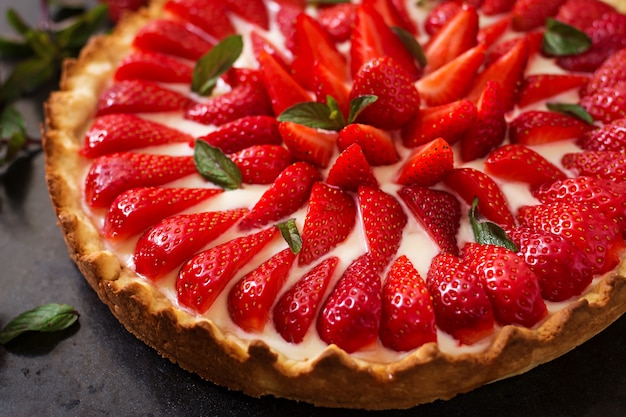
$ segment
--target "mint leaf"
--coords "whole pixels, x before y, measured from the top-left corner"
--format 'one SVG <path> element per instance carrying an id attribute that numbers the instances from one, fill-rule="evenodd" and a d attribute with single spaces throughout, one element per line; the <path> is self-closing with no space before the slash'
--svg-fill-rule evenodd
<path id="1" fill-rule="evenodd" d="M 490 244 L 504 247 L 516 252 L 520 251 L 515 244 L 515 243 L 510 240 L 503 229 L 498 225 L 482 218 L 477 208 L 478 202 L 478 198 L 474 198 L 472 205 L 469 212 L 469 219 L 474 234 L 475 242 L 483 244 Z"/>
<path id="2" fill-rule="evenodd" d="M 191 89 L 200 95 L 207 96 L 211 94 L 220 76 L 229 70 L 239 57 L 243 50 L 243 41 L 241 35 L 232 35 L 225 38 L 216 45 L 208 52 L 198 60 L 194 68 Z"/>
<path id="3" fill-rule="evenodd" d="M 591 39 L 583 32 L 571 26 L 549 17 L 546 21 L 546 29 L 542 43 L 542 49 L 545 54 L 552 56 L 559 56 L 576 55 L 585 52 L 591 47 L 592 43 Z"/>
<path id="4" fill-rule="evenodd" d="M 594 120 L 592 116 L 581 106 L 576 104 L 558 103 L 546 103 L 546 107 L 550 110 L 556 112 L 572 116 L 577 118 L 589 124 L 593 124 Z"/>
<path id="5" fill-rule="evenodd" d="M 392 30 L 423 69 L 427 64 L 427 59 L 423 50 L 420 44 L 414 36 L 409 32 L 404 29 L 399 27 L 395 26 L 391 27 Z"/>
<path id="6" fill-rule="evenodd" d="M 281 234 L 284 239 L 288 244 L 294 254 L 298 254 L 302 247 L 302 239 L 297 228 L 296 224 L 295 219 L 292 218 L 284 222 L 276 224 L 276 227 L 280 230 Z"/>
<path id="7" fill-rule="evenodd" d="M 212 146 L 205 141 L 196 139 L 194 151 L 194 160 L 199 173 L 205 178 L 215 184 L 225 189 L 236 189 L 240 187 L 242 182 L 242 175 L 236 164 L 218 148 Z"/>
<path id="8" fill-rule="evenodd" d="M 0 148 L 0 166 L 6 161 L 11 160 L 26 146 L 27 140 L 25 122 L 23 116 L 12 106 L 7 106 L 0 112 L 0 144 L 3 144 Z"/>
<path id="9" fill-rule="evenodd" d="M 99 4 L 83 14 L 71 24 L 63 29 L 56 32 L 55 36 L 58 46 L 62 49 L 68 49 L 74 53 L 72 55 L 77 54 L 79 49 L 83 47 L 92 35 L 107 22 L 108 16 L 108 7 L 104 4 Z"/>
<path id="10" fill-rule="evenodd" d="M 316 102 L 305 102 L 296 104 L 284 110 L 277 119 L 279 121 L 286 121 L 304 125 L 308 127 L 329 130 L 339 130 L 344 126 L 342 115 L 340 122 L 337 118 L 336 113 L 333 113 L 327 104 Z"/>
<path id="11" fill-rule="evenodd" d="M 17 64 L 3 85 L 0 94 L 0 100 L 8 102 L 13 101 L 26 94 L 34 91 L 49 81 L 53 80 L 58 71 L 58 67 L 52 60 L 44 60 L 37 57 L 34 57 L 21 61 Z"/>
<path id="12" fill-rule="evenodd" d="M 351 100 L 350 105 L 350 111 L 348 119 L 348 124 L 354 123 L 360 113 L 368 106 L 375 102 L 379 98 L 374 95 L 364 95 L 355 98 Z"/>
<path id="13" fill-rule="evenodd" d="M 0 333 L 0 344 L 5 344 L 25 332 L 30 331 L 51 332 L 65 329 L 72 325 L 78 318 L 79 314 L 72 306 L 65 304 L 46 304 L 25 312 L 12 319 L 4 328 Z"/>

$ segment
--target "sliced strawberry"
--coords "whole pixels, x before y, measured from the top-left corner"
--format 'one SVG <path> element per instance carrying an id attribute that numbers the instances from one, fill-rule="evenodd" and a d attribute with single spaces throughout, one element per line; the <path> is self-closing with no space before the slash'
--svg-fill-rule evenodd
<path id="1" fill-rule="evenodd" d="M 461 139 L 461 148 L 460 153 L 462 161 L 467 162 L 484 156 L 503 142 L 506 136 L 507 127 L 499 84 L 493 80 L 486 83 L 485 88 L 478 100 L 476 107 L 476 121 L 473 126 Z"/>
<path id="2" fill-rule="evenodd" d="M 539 27 L 544 26 L 546 18 L 556 15 L 561 5 L 566 0 L 517 0 L 515 3 L 511 12 L 513 17 L 512 24 L 513 29 L 519 31 L 529 31 Z"/>
<path id="3" fill-rule="evenodd" d="M 115 81 L 139 79 L 158 82 L 191 84 L 193 73 L 193 67 L 175 58 L 160 53 L 144 51 L 135 51 L 123 58 L 117 67 L 113 77 Z"/>
<path id="4" fill-rule="evenodd" d="M 289 65 L 290 59 L 284 54 L 282 50 L 277 47 L 275 43 L 264 34 L 260 33 L 260 31 L 256 29 L 252 29 L 250 32 L 250 40 L 254 56 L 258 59 L 259 54 L 264 51 L 271 55 L 278 64 L 286 70 L 289 71 L 290 69 Z"/>
<path id="5" fill-rule="evenodd" d="M 578 175 L 586 175 L 609 180 L 615 183 L 621 183 L 626 182 L 626 153 L 618 151 L 587 151 L 579 153 L 568 153 L 563 156 L 561 162 L 565 168 L 576 171 Z"/>
<path id="6" fill-rule="evenodd" d="M 157 145 L 180 142 L 188 142 L 193 139 L 190 135 L 158 123 L 147 120 L 131 114 L 113 114 L 97 117 L 85 135 L 84 145 L 80 152 L 84 157 L 93 158 L 114 152 L 125 151 Z"/>
<path id="7" fill-rule="evenodd" d="M 502 226 L 512 226 L 514 223 L 514 218 L 509 207 L 508 201 L 495 181 L 488 175 L 472 168 L 467 167 L 465 168 L 456 168 L 447 174 L 444 178 L 444 183 L 465 201 L 471 207 L 474 198 L 478 198 L 478 210 L 484 217 Z"/>
<path id="8" fill-rule="evenodd" d="M 613 87 L 622 82 L 626 82 L 626 48 L 617 52 L 608 58 L 595 70 L 586 86 L 581 92 L 583 96 L 595 93 L 602 88 Z"/>
<path id="9" fill-rule="evenodd" d="M 348 118 L 350 110 L 350 88 L 348 84 L 338 76 L 321 64 L 317 64 L 312 68 L 313 86 L 312 88 L 316 98 L 317 102 L 326 103 L 329 96 L 335 100 L 344 118 Z"/>
<path id="10" fill-rule="evenodd" d="M 402 138 L 404 146 L 411 148 L 422 145 L 440 137 L 446 140 L 449 144 L 453 144 L 466 135 L 476 122 L 477 111 L 475 106 L 470 100 L 459 100 L 454 102 L 434 107 L 421 108 L 416 117 L 407 124 L 402 130 Z"/>
<path id="11" fill-rule="evenodd" d="M 511 19 L 510 15 L 505 15 L 498 20 L 490 24 L 481 27 L 478 32 L 477 37 L 478 42 L 483 44 L 488 47 L 490 47 L 500 40 L 504 34 L 509 28 Z"/>
<path id="12" fill-rule="evenodd" d="M 234 323 L 247 332 L 261 332 L 269 320 L 271 308 L 288 275 L 296 256 L 290 248 L 286 248 L 276 254 L 240 279 L 230 290 L 227 302 L 229 314 Z"/>
<path id="13" fill-rule="evenodd" d="M 374 103 L 366 107 L 357 117 L 357 121 L 383 129 L 390 130 L 399 129 L 412 119 L 419 110 L 420 104 L 420 96 L 418 91 L 406 71 L 391 58 L 387 57 L 372 59 L 362 66 L 356 74 L 350 94 L 351 100 L 364 95 L 374 95 L 378 97 Z"/>
<path id="14" fill-rule="evenodd" d="M 382 17 L 388 27 L 398 27 L 403 29 L 410 33 L 415 34 L 417 33 L 417 28 L 409 16 L 403 1 L 385 0 L 363 0 L 361 3 L 371 5 Z"/>
<path id="15" fill-rule="evenodd" d="M 442 138 L 437 138 L 432 141 L 420 146 L 413 150 L 399 170 L 396 177 L 395 182 L 402 185 L 410 185 L 431 186 L 441 181 L 446 174 L 454 168 L 454 158 L 453 151 L 449 144 Z"/>
<path id="16" fill-rule="evenodd" d="M 589 77 L 585 75 L 567 74 L 535 74 L 526 77 L 523 82 L 520 91 L 518 99 L 518 106 L 523 107 L 545 100 L 572 89 L 584 87 L 589 80 Z"/>
<path id="17" fill-rule="evenodd" d="M 414 58 L 396 34 L 386 24 L 383 17 L 371 5 L 361 4 L 356 8 L 355 20 L 350 40 L 351 47 L 350 52 L 350 72 L 354 78 L 362 66 L 374 59 L 384 57 L 389 57 L 399 65 L 407 73 L 410 80 L 415 81 L 421 76 L 421 70 L 417 66 Z"/>
<path id="18" fill-rule="evenodd" d="M 140 233 L 164 218 L 178 213 L 197 204 L 221 193 L 223 189 L 209 188 L 176 188 L 142 187 L 127 190 L 116 197 L 110 206 L 105 217 L 103 228 L 103 234 L 110 240 L 124 240 Z"/>
<path id="19" fill-rule="evenodd" d="M 265 51 L 261 51 L 258 56 L 258 60 L 263 79 L 264 84 L 271 100 L 271 104 L 275 115 L 279 115 L 287 108 L 299 103 L 311 101 L 311 95 L 302 87 L 295 80 L 270 54 Z"/>
<path id="20" fill-rule="evenodd" d="M 353 144 L 358 144 L 363 152 L 369 164 L 373 166 L 389 165 L 399 161 L 400 157 L 396 149 L 393 139 L 389 133 L 383 130 L 368 125 L 356 123 L 352 123 L 340 130 L 337 139 L 337 144 L 340 150 L 343 151 Z"/>
<path id="21" fill-rule="evenodd" d="M 280 173 L 293 162 L 293 157 L 287 148 L 279 145 L 255 145 L 230 155 L 231 159 L 239 169 L 241 173 L 243 183 L 252 184 L 269 184 L 273 183 Z"/>
<path id="22" fill-rule="evenodd" d="M 190 258 L 181 268 L 176 279 L 176 290 L 179 303 L 201 314 L 207 311 L 234 276 L 239 271 L 277 235 L 279 229 L 272 227 L 253 234 L 241 236 L 199 253 Z"/>
<path id="23" fill-rule="evenodd" d="M 284 143 L 293 155 L 294 159 L 308 162 L 317 167 L 324 168 L 328 167 L 330 160 L 334 153 L 337 134 L 333 132 L 324 131 L 291 122 L 279 122 L 279 130 Z"/>
<path id="24" fill-rule="evenodd" d="M 626 81 L 621 81 L 610 87 L 603 87 L 597 90 L 592 94 L 584 96 L 580 101 L 580 105 L 596 120 L 606 123 L 610 123 L 616 120 L 626 118 Z"/>
<path id="25" fill-rule="evenodd" d="M 105 89 L 98 99 L 96 116 L 101 116 L 116 113 L 144 113 L 165 112 L 183 110 L 192 106 L 194 102 L 189 98 L 179 93 L 160 86 L 160 85 L 151 81 L 137 80 L 130 80 L 117 82 Z"/>
<path id="26" fill-rule="evenodd" d="M 446 1 L 442 2 L 438 2 L 428 14 L 424 21 L 424 28 L 427 34 L 431 36 L 435 35 L 442 27 L 462 9 L 462 3 L 455 1 Z"/>
<path id="27" fill-rule="evenodd" d="M 103 156 L 95 159 L 85 179 L 85 200 L 91 208 L 104 208 L 109 207 L 113 200 L 121 193 L 132 188 L 147 186 L 158 186 L 198 172 L 192 156 L 177 156 L 120 152 Z"/>
<path id="28" fill-rule="evenodd" d="M 294 52 L 295 50 L 295 22 L 298 15 L 304 12 L 305 4 L 301 4 L 307 0 L 283 0 L 279 6 L 279 8 L 276 14 L 276 22 L 279 30 L 285 39 L 285 46 L 289 51 Z"/>
<path id="29" fill-rule="evenodd" d="M 304 222 L 302 233 L 302 247 L 299 257 L 299 265 L 305 265 L 309 264 L 327 253 L 333 248 L 346 239 L 353 229 L 356 222 L 357 209 L 354 199 L 348 194 L 340 189 L 332 187 L 322 183 L 315 183 L 311 192 L 308 209 Z"/>
<path id="30" fill-rule="evenodd" d="M 187 260 L 190 256 L 201 250 L 206 245 L 220 236 L 238 220 L 247 213 L 248 209 L 235 209 L 235 210 L 211 212 L 203 212 L 188 214 L 183 214 L 167 217 L 146 231 L 138 240 L 133 257 L 136 272 L 152 280 L 159 280 Z"/>
<path id="31" fill-rule="evenodd" d="M 437 33 L 432 36 L 424 48 L 424 53 L 428 63 L 425 69 L 425 73 L 430 73 L 438 69 L 451 61 L 477 44 L 477 36 L 479 28 L 479 19 L 475 8 L 467 7 L 462 9 L 447 21 L 444 25 Z"/>
<path id="32" fill-rule="evenodd" d="M 457 234 L 460 228 L 461 210 L 460 203 L 454 195 L 442 190 L 437 190 L 414 185 L 399 189 L 398 194 L 414 216 L 441 250 L 456 255 L 460 254 L 457 241 Z"/>
<path id="33" fill-rule="evenodd" d="M 435 106 L 449 103 L 460 99 L 466 95 L 473 83 L 474 78 L 478 70 L 483 63 L 485 56 L 485 45 L 479 44 L 463 53 L 439 68 L 429 73 L 416 82 L 416 85 L 422 100 L 430 106 Z"/>
<path id="34" fill-rule="evenodd" d="M 544 184 L 551 184 L 555 181 L 562 180 L 568 177 L 559 168 L 550 162 L 537 152 L 521 144 L 507 144 L 496 149 L 489 154 L 485 162 L 485 172 L 500 179 L 528 184 L 532 190 Z"/>
<path id="35" fill-rule="evenodd" d="M 427 276 L 427 286 L 432 298 L 437 327 L 454 337 L 460 344 L 471 345 L 492 334 L 495 323 L 491 304 L 482 283 L 457 256 L 445 252 L 441 252 L 433 258 Z"/>
<path id="36" fill-rule="evenodd" d="M 211 145 L 220 149 L 225 153 L 234 153 L 249 147 L 259 145 L 278 145 L 283 142 L 278 129 L 278 123 L 274 117 L 266 116 L 247 116 L 222 125 L 216 130 L 206 135 L 199 138 L 205 141 Z"/>
<path id="37" fill-rule="evenodd" d="M 358 190 L 358 201 L 369 254 L 372 262 L 379 272 L 383 271 L 395 255 L 401 243 L 403 230 L 407 222 L 407 217 L 396 198 L 377 188 L 362 186 Z"/>
<path id="38" fill-rule="evenodd" d="M 506 232 L 511 240 L 518 246 L 520 255 L 524 257 L 526 263 L 538 277 L 542 295 L 545 300 L 558 302 L 580 295 L 588 286 L 591 282 L 593 277 L 590 264 L 585 254 L 578 248 L 561 236 L 539 230 L 530 229 L 526 227 L 516 227 Z"/>
<path id="39" fill-rule="evenodd" d="M 211 97 L 187 109 L 184 115 L 185 118 L 202 124 L 219 126 L 243 118 L 251 116 L 269 116 L 274 114 L 271 102 L 259 71 L 252 70 L 228 75 L 236 79 L 231 90 L 223 94 Z"/>
<path id="40" fill-rule="evenodd" d="M 512 11 L 516 0 L 484 0 L 481 9 L 485 15 L 489 16 L 496 15 Z"/>
<path id="41" fill-rule="evenodd" d="M 317 169 L 305 162 L 296 162 L 283 170 L 278 176 L 271 186 L 267 188 L 261 197 L 250 211 L 242 220 L 239 225 L 240 229 L 245 230 L 261 227 L 277 221 L 293 213 L 306 203 L 309 197 L 312 187 L 314 183 L 321 180 L 321 175 Z"/>
<path id="42" fill-rule="evenodd" d="M 574 117 L 565 114 L 548 111 L 535 110 L 531 110 L 519 114 L 509 125 L 509 135 L 511 142 L 526 145 L 538 145 L 576 138 L 593 129 L 594 126 Z"/>
<path id="43" fill-rule="evenodd" d="M 339 258 L 335 257 L 328 257 L 311 269 L 290 288 L 282 294 L 273 309 L 273 318 L 274 326 L 279 334 L 287 341 L 291 343 L 301 343 L 315 319 L 322 302 L 325 292 L 337 266 Z"/>
<path id="44" fill-rule="evenodd" d="M 228 1 L 210 0 L 168 0 L 163 8 L 168 12 L 182 20 L 190 23 L 218 40 L 222 39 L 227 36 L 235 34 L 235 28 L 229 17 L 227 6 Z"/>
<path id="45" fill-rule="evenodd" d="M 601 212 L 594 210 L 591 204 L 581 203 L 574 204 L 563 201 L 559 201 L 551 203 L 520 207 L 518 214 L 519 224 L 532 228 L 560 235 L 575 245 L 584 252 L 591 264 L 593 273 L 599 274 L 609 271 L 619 263 L 620 253 L 626 245 L 617 226 Z"/>
<path id="46" fill-rule="evenodd" d="M 351 33 L 355 15 L 356 5 L 352 3 L 340 3 L 338 4 L 333 4 L 319 9 L 317 20 L 321 26 L 332 38 L 336 42 L 344 42 L 349 40 Z"/>
<path id="47" fill-rule="evenodd" d="M 254 24 L 265 30 L 269 30 L 269 13 L 263 0 L 248 0 L 243 2 L 239 0 L 225 0 L 224 3 L 227 9 L 250 23 Z M 222 3 L 219 0 L 218 3 Z"/>
<path id="48" fill-rule="evenodd" d="M 601 17 L 606 13 L 612 13 L 616 12 L 615 8 L 605 2 L 598 0 L 566 0 L 560 7 L 555 17 L 557 20 L 577 28 L 584 31 L 591 25 L 593 21 Z"/>
<path id="49" fill-rule="evenodd" d="M 417 24 L 412 17 L 407 7 L 407 3 L 403 0 L 390 0 L 390 4 L 394 6 L 393 7 L 397 13 L 398 17 L 402 23 L 396 25 L 403 28 L 413 35 L 417 37 L 420 33 L 419 28 Z"/>
<path id="50" fill-rule="evenodd" d="M 381 311 L 381 279 L 377 272 L 375 264 L 367 255 L 363 255 L 352 262 L 344 272 L 324 303 L 316 324 L 317 331 L 321 339 L 328 344 L 334 344 L 349 353 L 359 350 L 375 342 L 379 331 Z"/>
<path id="51" fill-rule="evenodd" d="M 167 19 L 162 18 L 150 21 L 140 28 L 131 45 L 140 50 L 160 53 L 195 61 L 207 53 L 216 43 L 209 38 L 202 36 L 192 30 L 189 25 L 179 20 Z"/>
<path id="52" fill-rule="evenodd" d="M 533 31 L 520 36 L 514 37 L 495 44 L 489 50 L 485 58 L 484 65 L 488 67 L 512 49 L 524 38 L 528 43 L 528 56 L 529 62 L 537 54 L 541 51 L 544 35 L 543 31 Z"/>
<path id="53" fill-rule="evenodd" d="M 526 327 L 532 327 L 547 315 L 547 308 L 542 298 L 538 277 L 526 263 L 523 257 L 508 249 L 501 246 L 469 242 L 462 249 L 462 262 L 468 265 L 470 270 L 483 281 L 483 285 L 492 304 L 495 319 L 501 324 L 519 324 Z"/>
<path id="54" fill-rule="evenodd" d="M 406 256 L 402 254 L 392 265 L 386 277 L 382 292 L 382 306 L 379 336 L 383 345 L 397 351 L 406 351 L 415 349 L 425 344 L 437 341 L 435 317 L 430 294 L 423 279 Z"/>
<path id="55" fill-rule="evenodd" d="M 611 151 L 626 152 L 626 118 L 621 118 L 615 120 L 596 129 L 587 132 L 581 135 L 577 140 L 577 145 L 586 150 L 603 151 Z"/>
<path id="56" fill-rule="evenodd" d="M 348 191 L 356 191 L 362 185 L 378 188 L 378 182 L 363 152 L 358 144 L 354 143 L 341 152 L 329 170 L 326 180 L 327 184 L 341 188 Z"/>

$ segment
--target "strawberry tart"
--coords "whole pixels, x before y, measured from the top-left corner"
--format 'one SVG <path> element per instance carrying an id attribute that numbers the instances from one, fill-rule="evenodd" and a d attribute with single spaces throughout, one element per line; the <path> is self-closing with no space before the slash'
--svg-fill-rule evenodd
<path id="1" fill-rule="evenodd" d="M 436 1 L 370 0 L 308 4 L 302 0 L 154 0 L 146 8 L 123 17 L 112 33 L 92 39 L 77 60 L 67 62 L 60 88 L 46 103 L 45 147 L 48 190 L 71 256 L 103 302 L 127 329 L 165 357 L 215 383 L 256 396 L 270 395 L 331 407 L 374 409 L 406 408 L 455 395 L 521 373 L 564 354 L 603 330 L 626 311 L 626 17 L 623 3 L 591 0 L 492 0 Z"/>

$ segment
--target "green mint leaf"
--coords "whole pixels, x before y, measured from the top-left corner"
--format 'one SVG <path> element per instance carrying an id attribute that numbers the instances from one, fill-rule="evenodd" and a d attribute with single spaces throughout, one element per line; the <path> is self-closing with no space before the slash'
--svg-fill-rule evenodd
<path id="1" fill-rule="evenodd" d="M 308 127 L 329 130 L 340 130 L 344 125 L 331 110 L 328 105 L 318 102 L 306 102 L 296 104 L 286 109 L 278 116 L 277 120 L 282 122 L 286 121 L 304 125 Z"/>
<path id="2" fill-rule="evenodd" d="M 194 160 L 199 173 L 205 178 L 215 184 L 225 189 L 236 189 L 240 187 L 242 182 L 242 175 L 236 164 L 218 148 L 212 146 L 205 141 L 196 139 L 194 151 Z"/>
<path id="3" fill-rule="evenodd" d="M 594 120 L 592 116 L 581 106 L 576 104 L 558 103 L 547 103 L 546 105 L 548 109 L 552 111 L 557 112 L 575 117 L 589 124 L 593 124 Z"/>
<path id="4" fill-rule="evenodd" d="M 351 100 L 350 105 L 350 111 L 348 119 L 348 124 L 354 123 L 360 113 L 368 106 L 375 102 L 379 98 L 374 95 L 364 95 L 355 98 Z"/>
<path id="5" fill-rule="evenodd" d="M 30 331 L 50 332 L 63 330 L 69 327 L 77 320 L 79 315 L 72 306 L 65 304 L 46 304 L 25 312 L 12 319 L 4 328 L 0 333 L 0 344 L 5 344 L 25 332 Z"/>
<path id="6" fill-rule="evenodd" d="M 25 122 L 23 117 L 14 107 L 9 105 L 4 108 L 0 114 L 0 143 L 4 144 L 0 150 L 0 166 L 7 162 L 12 160 L 20 151 L 26 147 L 27 141 Z"/>
<path id="7" fill-rule="evenodd" d="M 208 52 L 197 61 L 194 69 L 191 88 L 193 92 L 203 96 L 207 96 L 211 94 L 220 76 L 229 70 L 242 53 L 243 47 L 243 41 L 241 35 L 233 35 L 225 38 L 216 45 Z"/>
<path id="8" fill-rule="evenodd" d="M 478 198 L 474 198 L 473 203 L 470 209 L 469 214 L 470 223 L 474 234 L 475 242 L 483 244 L 490 244 L 504 247 L 516 252 L 520 251 L 515 244 L 515 243 L 510 240 L 503 229 L 498 225 L 482 218 L 477 208 L 478 202 Z"/>
<path id="9" fill-rule="evenodd" d="M 346 123 L 344 116 L 335 98 L 329 95 L 328 95 L 326 99 L 326 103 L 330 111 L 329 118 L 333 121 L 335 121 L 338 128 L 335 130 L 339 130 L 344 127 L 345 127 Z"/>
<path id="10" fill-rule="evenodd" d="M 3 85 L 0 94 L 1 101 L 8 102 L 15 100 L 21 96 L 34 91 L 46 83 L 54 79 L 57 74 L 59 69 L 55 62 L 37 57 L 33 57 L 22 61 L 16 64 L 11 73 Z"/>
<path id="11" fill-rule="evenodd" d="M 571 26 L 549 17 L 546 21 L 546 30 L 544 34 L 542 45 L 543 52 L 550 56 L 563 56 L 580 54 L 586 51 L 591 47 L 592 43 L 591 39 L 583 32 Z"/>
<path id="12" fill-rule="evenodd" d="M 427 59 L 423 50 L 420 44 L 414 36 L 409 32 L 404 29 L 399 27 L 395 26 L 391 27 L 392 30 L 423 69 L 427 64 Z"/>
<path id="13" fill-rule="evenodd" d="M 9 8 L 6 12 L 6 18 L 8 22 L 11 26 L 18 34 L 25 35 L 34 29 L 23 19 L 21 17 L 13 8 Z"/>
<path id="14" fill-rule="evenodd" d="M 68 50 L 70 56 L 75 56 L 80 48 L 82 48 L 93 35 L 104 26 L 108 18 L 107 6 L 104 4 L 99 4 L 80 16 L 71 24 L 55 33 L 55 37 L 59 48 Z"/>
<path id="15" fill-rule="evenodd" d="M 298 254 L 302 247 L 302 239 L 296 225 L 295 219 L 292 218 L 284 222 L 276 224 L 276 227 L 280 230 L 281 234 L 284 239 L 288 244 L 294 254 Z"/>

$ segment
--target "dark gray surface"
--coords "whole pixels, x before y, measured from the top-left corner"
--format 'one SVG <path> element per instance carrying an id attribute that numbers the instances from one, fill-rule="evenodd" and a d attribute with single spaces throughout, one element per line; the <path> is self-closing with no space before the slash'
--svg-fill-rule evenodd
<path id="1" fill-rule="evenodd" d="M 622 417 L 626 415 L 626 317 L 620 320 L 594 339 L 559 359 L 523 375 L 493 384 L 446 402 L 438 402 L 403 411 L 371 412 L 320 409 L 304 404 L 269 398 L 258 400 L 220 388 L 180 369 L 137 340 L 119 324 L 91 290 L 69 258 L 48 199 L 44 181 L 43 155 L 36 155 L 32 159 L 20 161 L 0 182 L 0 327 L 20 312 L 44 303 L 57 302 L 73 304 L 81 314 L 78 324 L 59 334 L 28 334 L 0 349 L 0 417 L 43 416 L 250 416 L 258 417 L 281 416 L 447 416 L 506 416 L 510 417 L 549 416 L 587 416 Z M 29 117 L 29 131 L 36 133 L 41 116 L 40 101 L 36 98 L 19 106 Z M 32 16 L 36 16 L 36 1 L 26 0 L 19 5 Z"/>

